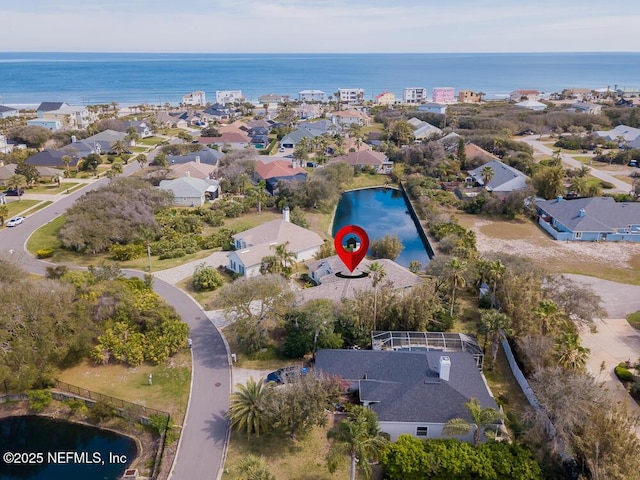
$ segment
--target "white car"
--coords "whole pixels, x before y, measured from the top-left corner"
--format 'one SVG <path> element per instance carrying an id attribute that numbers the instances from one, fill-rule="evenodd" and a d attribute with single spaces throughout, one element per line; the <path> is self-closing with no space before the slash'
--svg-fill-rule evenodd
<path id="1" fill-rule="evenodd" d="M 18 225 L 24 222 L 24 217 L 18 216 L 10 219 L 7 223 L 7 227 L 13 227 Z"/>

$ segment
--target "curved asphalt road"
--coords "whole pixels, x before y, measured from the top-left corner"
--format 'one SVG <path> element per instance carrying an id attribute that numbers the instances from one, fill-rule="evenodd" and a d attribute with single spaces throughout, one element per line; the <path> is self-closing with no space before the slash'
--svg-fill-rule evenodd
<path id="1" fill-rule="evenodd" d="M 228 409 L 231 389 L 231 370 L 229 353 L 223 337 L 194 300 L 179 289 L 158 279 L 154 279 L 154 290 L 171 304 L 190 328 L 190 337 L 193 341 L 192 358 L 192 379 L 189 403 L 176 457 L 169 477 L 177 480 L 190 479 L 202 480 L 220 478 L 226 451 L 228 424 L 225 414 Z M 37 259 L 26 253 L 25 246 L 28 237 L 38 228 L 60 215 L 85 193 L 106 184 L 109 180 L 104 178 L 62 198 L 45 208 L 31 215 L 18 227 L 0 230 L 0 252 L 17 256 L 21 267 L 32 273 L 44 275 L 48 263 Z M 125 176 L 140 168 L 136 163 L 125 166 Z M 143 272 L 125 271 L 126 275 L 142 276 Z"/>

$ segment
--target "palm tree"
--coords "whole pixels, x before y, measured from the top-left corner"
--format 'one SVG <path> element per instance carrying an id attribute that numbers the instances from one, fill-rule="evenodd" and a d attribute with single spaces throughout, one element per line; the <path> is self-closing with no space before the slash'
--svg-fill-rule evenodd
<path id="1" fill-rule="evenodd" d="M 340 422 L 327 433 L 327 437 L 332 441 L 330 449 L 327 455 L 327 465 L 330 472 L 334 473 L 346 455 L 350 459 L 350 480 L 355 480 L 356 464 L 363 476 L 367 479 L 371 478 L 371 467 L 369 461 L 377 459 L 387 441 L 382 435 L 378 428 L 378 421 L 375 412 L 363 406 L 354 406 L 349 413 L 349 418 Z"/>
<path id="2" fill-rule="evenodd" d="M 501 335 L 501 330 L 508 328 L 511 322 L 510 318 L 506 314 L 498 312 L 497 310 L 487 310 L 481 314 L 481 326 L 487 338 L 491 338 L 492 345 L 491 348 L 491 353 L 492 365 L 494 365 L 497 357 Z"/>
<path id="3" fill-rule="evenodd" d="M 555 344 L 555 349 L 558 356 L 558 361 L 561 366 L 566 369 L 580 370 L 580 371 L 584 370 L 590 351 L 591 350 L 581 345 L 579 336 L 575 333 L 568 332 L 564 332 L 560 338 L 556 339 Z"/>
<path id="4" fill-rule="evenodd" d="M 373 330 L 377 329 L 376 328 L 377 316 L 377 301 L 378 287 L 383 278 L 386 276 L 386 271 L 383 265 L 378 262 L 372 262 L 368 268 L 371 275 L 372 280 L 372 284 L 374 288 L 374 305 L 373 326 Z"/>
<path id="5" fill-rule="evenodd" d="M 488 263 L 488 270 L 489 278 L 493 281 L 492 290 L 492 307 L 496 307 L 496 291 L 498 282 L 502 280 L 503 277 L 506 272 L 506 268 L 504 264 L 499 260 Z"/>
<path id="6" fill-rule="evenodd" d="M 8 188 L 16 191 L 18 195 L 18 201 L 22 200 L 21 199 L 21 193 L 23 188 L 27 186 L 27 180 L 25 176 L 18 174 L 14 174 L 8 178 L 7 183 Z"/>
<path id="7" fill-rule="evenodd" d="M 485 187 L 485 189 L 493 178 L 494 178 L 495 174 L 494 170 L 489 166 L 484 166 L 481 171 L 481 176 L 482 174 L 483 182 Z"/>
<path id="8" fill-rule="evenodd" d="M 588 176 L 591 169 L 587 166 L 586 165 L 582 165 L 578 170 L 577 168 L 577 176 L 580 177 L 586 177 Z"/>
<path id="9" fill-rule="evenodd" d="M 72 157 L 68 155 L 64 155 L 61 159 L 61 160 L 65 165 L 67 176 L 68 178 L 70 175 L 69 166 L 72 160 Z"/>
<path id="10" fill-rule="evenodd" d="M 126 146 L 124 142 L 120 140 L 116 140 L 118 141 L 113 142 L 110 147 L 112 152 L 113 152 L 118 156 L 120 156 L 124 154 L 126 150 Z"/>
<path id="11" fill-rule="evenodd" d="M 193 141 L 193 137 L 188 133 L 185 131 L 181 131 L 177 133 L 176 137 L 182 140 L 183 140 L 184 143 L 190 143 Z"/>
<path id="12" fill-rule="evenodd" d="M 466 262 L 455 257 L 451 259 L 449 266 L 449 270 L 448 281 L 452 289 L 450 312 L 450 315 L 453 316 L 453 312 L 455 301 L 455 294 L 457 289 L 466 286 L 466 281 L 464 275 L 466 268 Z"/>
<path id="13" fill-rule="evenodd" d="M 491 426 L 498 424 L 504 417 L 503 413 L 491 407 L 483 408 L 480 404 L 479 400 L 475 398 L 471 398 L 469 402 L 465 404 L 472 418 L 472 424 L 462 418 L 455 418 L 448 421 L 445 425 L 443 432 L 446 435 L 458 436 L 468 434 L 473 428 L 474 439 L 473 443 L 477 448 L 481 439 L 481 433 L 487 434 L 486 429 Z"/>
<path id="14" fill-rule="evenodd" d="M 266 183 L 263 179 L 258 182 L 256 194 L 257 198 L 257 211 L 260 212 L 262 211 L 262 202 L 264 201 L 266 194 L 265 196 Z"/>
<path id="15" fill-rule="evenodd" d="M 575 193 L 579 196 L 583 196 L 587 193 L 588 189 L 588 182 L 586 177 L 582 176 L 576 176 L 571 179 L 570 184 L 569 190 Z"/>
<path id="16" fill-rule="evenodd" d="M 230 404 L 228 415 L 230 422 L 230 426 L 239 432 L 246 431 L 248 439 L 253 432 L 256 436 L 268 429 L 267 416 L 264 407 L 267 398 L 270 393 L 270 387 L 261 379 L 256 382 L 251 376 L 246 385 L 238 384 L 237 386 L 238 390 L 231 395 Z"/>
<path id="17" fill-rule="evenodd" d="M 290 242 L 288 241 L 282 244 L 270 247 L 275 251 L 275 255 L 279 262 L 283 265 L 285 274 L 291 271 L 291 266 L 295 265 L 297 259 L 297 255 L 293 252 L 288 249 Z"/>
<path id="18" fill-rule="evenodd" d="M 534 313 L 540 318 L 541 335 L 547 335 L 559 320 L 560 312 L 557 304 L 551 300 L 541 300 L 534 311 Z"/>
<path id="19" fill-rule="evenodd" d="M 139 163 L 141 169 L 143 168 L 147 161 L 147 157 L 143 154 L 139 154 L 136 158 L 137 163 Z"/>
<path id="20" fill-rule="evenodd" d="M 4 225 L 5 219 L 9 214 L 8 206 L 6 203 L 2 203 L 1 205 L 0 203 L 0 226 Z"/>

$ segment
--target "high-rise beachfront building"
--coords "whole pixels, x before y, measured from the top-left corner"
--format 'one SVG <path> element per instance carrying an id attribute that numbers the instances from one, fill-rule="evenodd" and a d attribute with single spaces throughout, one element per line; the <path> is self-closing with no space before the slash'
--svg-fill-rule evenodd
<path id="1" fill-rule="evenodd" d="M 452 87 L 434 87 L 432 90 L 432 101 L 435 103 L 445 104 L 452 103 L 456 103 L 455 94 L 455 89 Z"/>
<path id="2" fill-rule="evenodd" d="M 191 93 L 187 94 L 182 97 L 182 105 L 199 106 L 206 106 L 206 96 L 205 92 L 197 90 Z"/>
<path id="3" fill-rule="evenodd" d="M 351 88 L 345 89 L 341 88 L 338 89 L 339 97 L 339 102 L 341 103 L 356 104 L 361 104 L 364 100 L 364 89 L 358 88 Z"/>
<path id="4" fill-rule="evenodd" d="M 461 90 L 458 95 L 458 103 L 480 103 L 482 100 L 482 95 L 480 92 L 476 92 L 469 90 Z"/>
<path id="5" fill-rule="evenodd" d="M 225 90 L 221 91 L 216 91 L 216 103 L 224 105 L 228 103 L 237 103 L 244 102 L 245 99 L 243 95 L 241 90 Z"/>
<path id="6" fill-rule="evenodd" d="M 298 92 L 298 97 L 300 101 L 305 101 L 311 102 L 315 101 L 317 102 L 321 102 L 325 100 L 325 92 L 320 90 L 305 90 Z"/>
<path id="7" fill-rule="evenodd" d="M 409 87 L 403 90 L 403 103 L 414 104 L 424 103 L 427 99 L 427 92 L 426 88 Z"/>

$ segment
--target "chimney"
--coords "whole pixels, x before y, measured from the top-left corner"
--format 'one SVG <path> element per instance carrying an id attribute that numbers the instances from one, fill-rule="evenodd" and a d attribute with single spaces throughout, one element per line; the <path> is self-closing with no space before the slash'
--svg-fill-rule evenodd
<path id="1" fill-rule="evenodd" d="M 284 207 L 283 212 L 283 220 L 287 222 L 290 222 L 290 212 L 289 207 Z"/>
<path id="2" fill-rule="evenodd" d="M 191 177 L 190 171 L 188 169 L 186 172 L 186 177 Z"/>
<path id="3" fill-rule="evenodd" d="M 449 356 L 441 356 L 439 362 L 439 378 L 445 381 L 449 381 L 451 366 L 451 361 Z"/>
<path id="4" fill-rule="evenodd" d="M 200 156 L 196 156 L 195 159 L 195 163 L 200 163 L 201 161 Z"/>
<path id="5" fill-rule="evenodd" d="M 71 143 L 76 143 L 77 141 L 77 139 L 75 135 L 72 135 L 71 138 Z"/>
<path id="6" fill-rule="evenodd" d="M 579 209 L 578 216 L 580 217 L 584 217 L 586 213 L 586 212 L 584 208 L 580 208 L 582 209 Z"/>
<path id="7" fill-rule="evenodd" d="M 558 195 L 556 198 L 557 203 L 561 202 L 563 200 L 563 196 L 562 195 Z"/>

